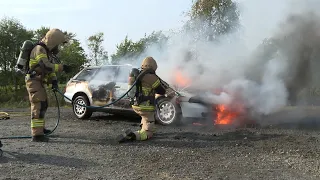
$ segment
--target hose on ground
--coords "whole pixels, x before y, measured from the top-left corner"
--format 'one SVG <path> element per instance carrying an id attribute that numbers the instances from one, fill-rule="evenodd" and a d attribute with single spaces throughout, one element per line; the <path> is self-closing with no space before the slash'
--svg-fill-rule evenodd
<path id="1" fill-rule="evenodd" d="M 147 73 L 150 73 L 147 71 L 143 71 L 145 72 L 140 73 L 136 80 L 130 88 L 121 96 L 112 102 L 102 106 L 90 106 L 79 104 L 76 105 L 82 106 L 89 109 L 98 109 L 102 108 L 107 107 L 116 103 L 125 97 L 135 86 L 140 78 Z M 45 134 L 45 136 L 47 136 L 51 134 L 56 130 L 59 125 L 60 121 L 60 108 L 59 101 L 57 97 L 57 93 L 58 93 L 68 100 L 73 103 L 73 100 L 64 95 L 65 94 L 58 89 L 53 89 L 54 94 L 57 105 L 57 120 L 54 128 L 52 129 L 50 133 Z M 10 136 L 6 137 L 0 137 L 0 139 L 25 139 L 32 138 L 32 136 Z M 173 89 L 173 91 L 179 95 L 181 95 L 180 94 L 172 88 L 166 84 L 167 86 L 167 88 L 169 88 Z M 162 79 L 158 78 L 160 79 L 162 83 L 165 83 Z"/>
<path id="2" fill-rule="evenodd" d="M 60 122 L 60 107 L 58 99 L 56 92 L 57 91 L 53 91 L 54 93 L 55 98 L 57 105 L 57 120 L 54 128 L 49 133 L 45 134 L 47 136 L 53 133 L 57 128 Z M 6 137 L 0 137 L 0 139 L 28 139 L 33 137 L 31 136 L 10 136 Z"/>
<path id="3" fill-rule="evenodd" d="M 60 108 L 59 101 L 57 97 L 57 92 L 65 98 L 72 102 L 74 101 L 64 95 L 59 89 L 53 89 L 54 94 L 57 105 L 58 110 L 57 117 L 57 121 L 54 128 L 53 129 L 50 133 L 45 134 L 45 136 L 47 136 L 53 133 L 57 128 L 59 124 L 60 120 Z M 92 108 L 97 109 L 106 107 L 116 103 L 117 102 L 123 98 L 129 93 L 129 91 L 135 87 L 137 80 L 133 83 L 133 84 L 124 94 L 114 101 L 105 105 L 101 106 L 89 106 L 78 104 L 77 105 L 86 107 L 87 108 Z M 10 136 L 6 137 L 0 137 L 0 139 L 28 139 L 33 137 L 31 136 Z M 141 74 L 140 74 L 137 79 L 142 76 L 141 75 Z M 142 74 L 144 74 L 143 72 Z"/>

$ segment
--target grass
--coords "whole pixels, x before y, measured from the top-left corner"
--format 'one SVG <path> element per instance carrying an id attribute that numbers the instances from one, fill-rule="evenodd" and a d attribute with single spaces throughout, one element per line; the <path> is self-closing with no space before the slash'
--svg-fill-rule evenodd
<path id="1" fill-rule="evenodd" d="M 25 108 L 30 107 L 30 105 L 28 93 L 25 86 L 24 85 L 20 87 L 19 87 L 15 93 L 13 86 L 0 87 L 0 95 L 1 93 L 0 100 L 0 107 L 3 108 Z M 50 86 L 48 87 L 47 88 L 47 95 L 48 99 L 49 107 L 55 107 L 57 104 L 54 95 L 53 91 L 51 90 L 51 86 Z M 64 100 L 63 96 L 57 93 L 58 100 L 60 106 L 69 106 Z M 59 89 L 63 91 L 65 87 L 65 84 L 59 84 Z"/>

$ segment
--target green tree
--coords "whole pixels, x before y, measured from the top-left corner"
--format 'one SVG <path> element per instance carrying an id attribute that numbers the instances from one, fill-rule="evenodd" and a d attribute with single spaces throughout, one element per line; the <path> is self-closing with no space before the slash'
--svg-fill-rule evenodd
<path id="1" fill-rule="evenodd" d="M 102 44 L 104 40 L 104 34 L 102 31 L 91 36 L 87 39 L 88 43 L 88 47 L 90 51 L 89 56 L 90 61 L 91 59 L 91 63 L 93 63 L 97 66 L 108 62 L 108 55 L 107 51 L 105 51 L 103 46 L 102 45 Z"/>
<path id="2" fill-rule="evenodd" d="M 40 41 L 41 39 L 45 37 L 46 33 L 50 30 L 50 27 L 41 26 L 40 28 L 34 31 L 34 38 L 36 41 Z"/>
<path id="3" fill-rule="evenodd" d="M 134 43 L 133 41 L 126 36 L 124 40 L 121 43 L 116 45 L 117 51 L 116 49 L 116 53 L 111 55 L 111 62 L 112 64 L 116 64 L 119 63 L 120 60 L 126 58 L 133 58 L 135 57 L 137 52 L 141 52 L 142 50 L 142 46 Z"/>
<path id="4" fill-rule="evenodd" d="M 18 79 L 15 75 L 14 67 L 15 67 L 22 43 L 27 39 L 31 39 L 33 36 L 33 32 L 26 29 L 17 19 L 5 17 L 5 18 L 1 19 L 0 24 L 0 69 L 1 85 L 15 85 L 15 92 L 19 83 L 21 83 L 22 79 Z"/>
<path id="5" fill-rule="evenodd" d="M 190 11 L 188 15 L 190 19 L 186 26 L 188 30 L 199 32 L 199 37 L 204 37 L 211 41 L 215 40 L 221 35 L 229 33 L 235 31 L 239 26 L 239 12 L 236 3 L 231 0 L 195 0 Z"/>
<path id="6" fill-rule="evenodd" d="M 61 82 L 65 82 L 71 78 L 74 74 L 78 73 L 79 69 L 80 71 L 88 61 L 87 56 L 85 53 L 84 49 L 81 46 L 79 40 L 72 38 L 68 43 L 63 46 L 60 52 L 58 57 L 61 59 L 61 63 L 65 64 L 72 65 L 73 68 L 71 72 L 67 74 L 63 73 L 59 76 L 59 81 Z"/>
<path id="7" fill-rule="evenodd" d="M 49 27 L 41 26 L 40 28 L 34 31 L 34 37 L 33 37 L 36 41 L 40 41 L 41 39 L 45 37 L 46 33 L 52 28 Z M 74 39 L 76 36 L 76 34 L 70 32 L 64 31 L 64 33 L 67 37 L 70 40 Z"/>
<path id="8" fill-rule="evenodd" d="M 158 45 L 159 48 L 162 48 L 167 42 L 169 38 L 161 31 L 154 31 L 149 35 L 148 36 L 145 34 L 146 35 L 137 42 L 142 45 L 143 49 L 144 50 L 149 47 L 153 45 Z"/>
<path id="9" fill-rule="evenodd" d="M 157 31 L 159 32 L 153 32 L 149 35 L 147 37 L 146 33 L 145 36 L 136 42 L 134 42 L 126 36 L 125 38 L 120 44 L 116 45 L 117 50 L 115 54 L 111 55 L 111 60 L 112 64 L 117 64 L 122 59 L 129 60 L 134 60 L 144 53 L 146 49 L 152 45 L 156 45 L 155 44 L 159 45 L 159 48 L 161 48 L 163 44 L 167 42 L 168 38 L 168 37 L 164 35 L 161 31 Z"/>
<path id="10" fill-rule="evenodd" d="M 75 38 L 77 34 L 70 32 L 64 31 L 64 33 L 69 41 L 67 43 L 60 46 L 60 53 L 59 51 L 58 57 L 61 61 L 61 63 L 66 64 L 72 65 L 74 71 L 68 74 L 62 73 L 57 76 L 59 76 L 59 80 L 61 83 L 65 82 L 82 68 L 83 68 L 84 64 L 87 63 L 87 57 L 85 53 L 83 48 L 81 46 L 79 40 Z M 51 28 L 42 26 L 42 27 L 34 31 L 34 39 L 39 40 L 41 40 L 45 35 Z"/>

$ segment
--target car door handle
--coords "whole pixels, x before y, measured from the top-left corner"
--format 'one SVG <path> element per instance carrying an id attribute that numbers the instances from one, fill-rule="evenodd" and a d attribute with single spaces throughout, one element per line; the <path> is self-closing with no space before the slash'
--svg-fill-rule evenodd
<path id="1" fill-rule="evenodd" d="M 116 86 L 113 88 L 120 88 L 120 86 Z"/>

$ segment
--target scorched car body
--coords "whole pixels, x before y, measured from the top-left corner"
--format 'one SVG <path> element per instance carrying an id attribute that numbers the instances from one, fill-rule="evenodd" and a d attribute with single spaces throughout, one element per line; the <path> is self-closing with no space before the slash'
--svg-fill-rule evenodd
<path id="1" fill-rule="evenodd" d="M 80 119 L 86 119 L 91 117 L 92 113 L 98 111 L 113 114 L 125 114 L 136 115 L 131 106 L 130 98 L 126 96 L 117 103 L 108 107 L 96 109 L 89 109 L 77 104 L 100 106 L 107 104 L 113 101 L 124 94 L 128 88 L 128 77 L 129 73 L 134 66 L 127 64 L 124 65 L 110 65 L 87 67 L 82 70 L 69 80 L 66 86 L 64 95 L 74 101 L 70 102 L 66 97 L 65 101 L 72 104 L 75 116 Z M 210 116 L 215 116 L 212 110 L 213 104 L 202 101 L 206 98 L 204 93 L 196 94 L 191 92 L 186 89 L 177 93 L 171 93 L 170 88 L 165 96 L 157 96 L 157 105 L 158 107 L 155 115 L 156 122 L 165 125 L 177 124 L 187 118 L 200 119 L 204 119 Z"/>

